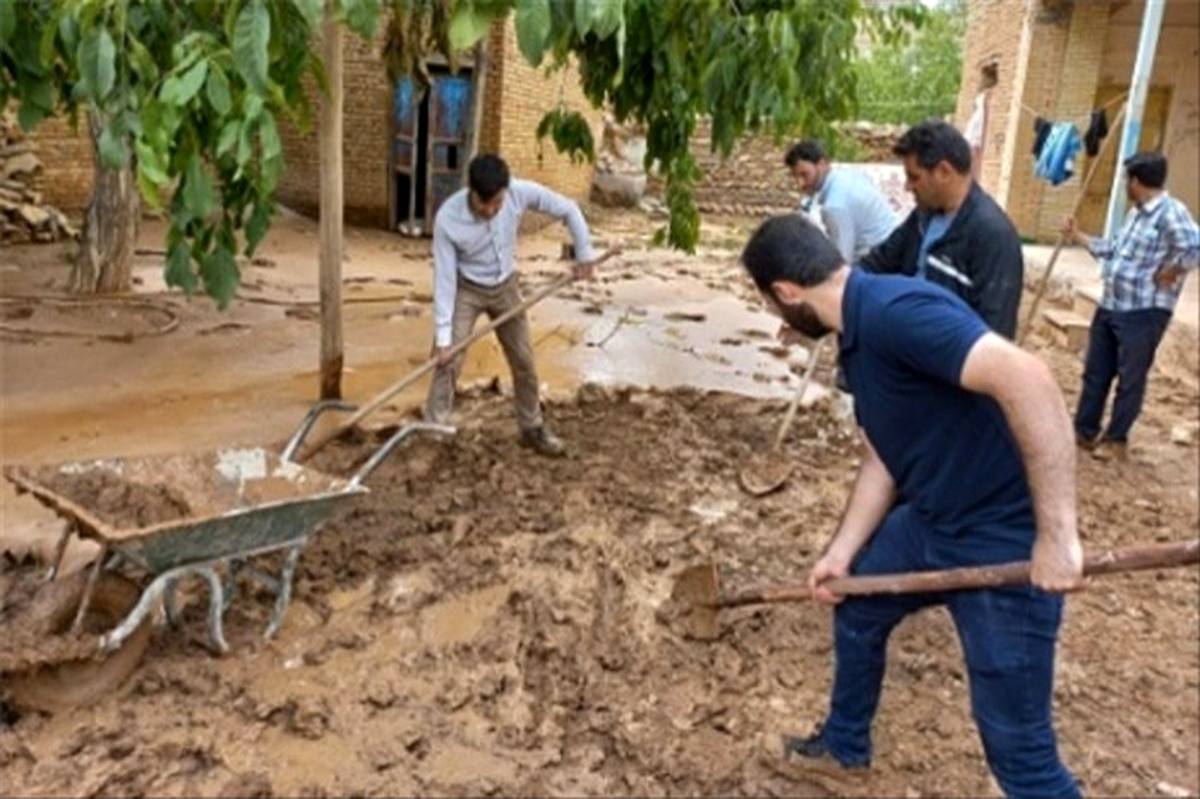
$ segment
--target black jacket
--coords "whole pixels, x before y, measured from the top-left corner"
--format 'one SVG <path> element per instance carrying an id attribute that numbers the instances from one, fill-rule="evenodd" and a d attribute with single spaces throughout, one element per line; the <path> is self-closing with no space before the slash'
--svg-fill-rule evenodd
<path id="1" fill-rule="evenodd" d="M 1012 223 L 997 203 L 975 183 L 945 234 L 929 251 L 926 278 L 959 296 L 971 306 L 994 331 L 1011 339 L 1015 337 L 1023 282 L 1023 261 L 1020 239 Z M 925 222 L 921 213 L 915 209 L 890 236 L 870 251 L 858 264 L 870 272 L 915 275 Z"/>

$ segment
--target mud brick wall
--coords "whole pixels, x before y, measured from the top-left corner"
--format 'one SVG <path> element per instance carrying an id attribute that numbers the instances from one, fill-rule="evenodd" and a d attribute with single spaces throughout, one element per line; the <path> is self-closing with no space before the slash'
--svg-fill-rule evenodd
<path id="1" fill-rule="evenodd" d="M 86 209 L 92 192 L 93 174 L 92 147 L 87 133 L 86 120 L 81 117 L 78 131 L 73 131 L 67 119 L 58 117 L 45 120 L 25 136 L 25 140 L 32 144 L 34 153 L 42 163 L 42 170 L 29 186 L 41 195 L 43 202 L 75 215 Z"/>
<path id="2" fill-rule="evenodd" d="M 479 151 L 502 154 L 517 176 L 536 180 L 574 198 L 584 200 L 589 192 L 593 169 L 591 164 L 573 164 L 555 151 L 552 143 L 540 148 L 534 132 L 543 115 L 558 103 L 560 87 L 565 105 L 586 115 L 598 143 L 602 129 L 600 111 L 593 110 L 580 91 L 577 70 L 571 67 L 561 74 L 546 76 L 525 63 L 518 50 L 512 20 L 494 25 L 488 39 L 485 88 L 479 124 Z M 343 44 L 345 205 L 347 222 L 385 227 L 388 214 L 388 152 L 390 132 L 391 90 L 381 53 L 384 31 L 372 43 L 348 34 Z M 281 180 L 280 201 L 303 213 L 315 216 L 319 202 L 319 153 L 316 128 L 304 133 L 289 123 L 281 127 L 288 169 Z M 316 106 L 319 96 L 310 89 Z"/>

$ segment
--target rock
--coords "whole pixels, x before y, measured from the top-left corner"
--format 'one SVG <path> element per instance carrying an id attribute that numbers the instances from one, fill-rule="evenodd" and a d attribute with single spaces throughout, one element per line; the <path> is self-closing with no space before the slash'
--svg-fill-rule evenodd
<path id="1" fill-rule="evenodd" d="M 1180 787 L 1164 781 L 1160 781 L 1155 784 L 1155 790 L 1160 794 L 1173 797 L 1188 797 L 1194 795 L 1188 789 Z"/>
<path id="2" fill-rule="evenodd" d="M 598 171 L 593 180 L 591 195 L 593 200 L 601 205 L 611 207 L 635 207 L 646 191 L 646 176 L 609 173 L 602 173 Z"/>
<path id="3" fill-rule="evenodd" d="M 0 178 L 7 180 L 18 175 L 37 175 L 42 169 L 42 163 L 32 152 L 26 152 L 6 160 L 0 168 Z"/>
<path id="4" fill-rule="evenodd" d="M 49 212 L 35 205 L 24 204 L 17 208 L 17 214 L 30 228 L 36 230 L 41 228 L 50 222 L 51 216 Z"/>
<path id="5" fill-rule="evenodd" d="M 1200 423 L 1195 421 L 1178 423 L 1171 428 L 1171 441 L 1175 444 L 1183 446 L 1194 446 L 1200 439 Z"/>

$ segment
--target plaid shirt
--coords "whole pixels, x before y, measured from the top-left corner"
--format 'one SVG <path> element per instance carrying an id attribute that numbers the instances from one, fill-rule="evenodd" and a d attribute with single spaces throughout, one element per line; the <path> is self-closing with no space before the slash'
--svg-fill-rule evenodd
<path id="1" fill-rule="evenodd" d="M 1095 238 L 1089 243 L 1088 250 L 1101 261 L 1101 272 L 1104 288 L 1101 306 L 1111 311 L 1132 311 L 1156 308 L 1172 311 L 1183 288 L 1184 276 L 1180 276 L 1169 288 L 1160 287 L 1155 281 L 1156 274 L 1165 267 L 1181 267 L 1188 270 L 1197 268 L 1200 258 L 1200 230 L 1183 204 L 1164 192 L 1142 206 L 1131 208 L 1116 239 Z"/>

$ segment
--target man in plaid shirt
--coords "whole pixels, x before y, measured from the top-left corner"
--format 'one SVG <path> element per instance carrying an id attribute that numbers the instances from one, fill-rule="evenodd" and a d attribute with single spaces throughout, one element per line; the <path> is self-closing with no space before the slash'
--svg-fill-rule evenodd
<path id="1" fill-rule="evenodd" d="M 1165 332 L 1183 286 L 1185 271 L 1196 268 L 1200 257 L 1200 231 L 1186 207 L 1164 190 L 1168 163 L 1161 154 L 1144 152 L 1125 160 L 1128 198 L 1133 204 L 1116 239 L 1092 238 L 1078 231 L 1074 219 L 1068 219 L 1063 232 L 1069 240 L 1084 246 L 1101 262 L 1103 297 L 1091 325 L 1081 394 L 1075 418 L 1077 441 L 1099 457 L 1125 458 L 1128 434 L 1140 411 L 1154 354 Z M 1099 437 L 1104 409 L 1114 377 L 1118 383 L 1108 429 Z"/>

